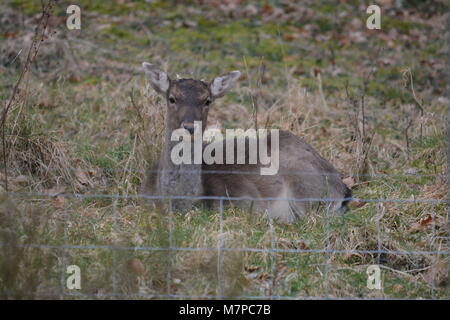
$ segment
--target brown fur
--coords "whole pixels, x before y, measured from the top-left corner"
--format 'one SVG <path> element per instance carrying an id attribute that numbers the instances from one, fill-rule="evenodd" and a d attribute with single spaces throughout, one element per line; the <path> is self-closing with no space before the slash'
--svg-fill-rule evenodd
<path id="1" fill-rule="evenodd" d="M 285 222 L 291 222 L 307 213 L 309 208 L 317 207 L 321 201 L 296 201 L 292 199 L 338 199 L 334 201 L 321 203 L 330 203 L 332 208 L 336 209 L 345 206 L 343 199 L 351 196 L 351 192 L 342 181 L 339 174 L 329 162 L 322 157 L 308 144 L 302 139 L 286 131 L 280 131 L 279 142 L 279 153 L 280 165 L 278 175 L 260 175 L 261 164 L 253 164 L 237 165 L 223 164 L 203 165 L 203 188 L 206 196 L 217 196 L 263 198 L 278 198 L 277 200 L 261 201 L 244 201 L 240 200 L 232 201 L 233 204 L 243 208 L 252 208 L 256 211 L 263 212 L 267 211 L 273 218 L 277 218 Z M 210 206 L 217 206 L 217 201 L 208 201 Z M 270 137 L 267 146 L 270 151 Z M 245 158 L 248 164 L 248 151 Z M 235 142 L 235 155 L 237 150 Z M 230 174 L 221 172 L 233 172 Z M 248 150 L 248 140 L 246 150 Z M 212 173 L 216 171 L 221 173 Z"/>

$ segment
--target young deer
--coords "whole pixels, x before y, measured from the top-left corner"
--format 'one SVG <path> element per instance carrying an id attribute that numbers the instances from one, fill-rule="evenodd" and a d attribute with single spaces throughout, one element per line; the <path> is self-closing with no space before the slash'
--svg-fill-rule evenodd
<path id="1" fill-rule="evenodd" d="M 245 148 L 245 164 L 214 164 L 174 164 L 170 157 L 171 151 L 175 143 L 170 138 L 174 130 L 184 128 L 194 135 L 194 121 L 201 121 L 204 131 L 210 105 L 216 99 L 223 96 L 234 84 L 240 76 L 240 72 L 236 71 L 217 77 L 209 83 L 192 79 L 171 80 L 166 73 L 148 63 L 143 62 L 143 67 L 152 87 L 167 98 L 165 144 L 157 168 L 148 174 L 144 187 L 143 193 L 149 195 L 186 196 L 186 199 L 172 200 L 172 210 L 183 211 L 191 208 L 195 200 L 189 199 L 191 197 L 207 196 L 237 198 L 241 197 L 252 198 L 252 200 L 237 200 L 233 202 L 239 207 L 248 208 L 257 212 L 268 212 L 270 216 L 284 222 L 291 222 L 303 215 L 312 207 L 319 203 L 316 199 L 330 199 L 327 203 L 329 207 L 334 209 L 345 208 L 348 201 L 351 196 L 351 192 L 342 181 L 339 174 L 329 162 L 323 158 L 308 144 L 302 139 L 286 131 L 279 131 L 279 148 L 278 152 L 279 166 L 278 175 L 260 175 L 261 164 L 249 164 L 249 147 Z M 217 206 L 218 201 L 204 201 L 207 206 Z M 271 140 L 269 134 L 266 150 L 271 150 Z M 233 154 L 237 155 L 237 143 L 233 143 Z M 222 144 L 226 151 L 226 141 L 212 142 Z M 245 142 L 248 147 L 251 138 L 246 137 Z M 194 146 L 190 150 L 194 152 Z"/>

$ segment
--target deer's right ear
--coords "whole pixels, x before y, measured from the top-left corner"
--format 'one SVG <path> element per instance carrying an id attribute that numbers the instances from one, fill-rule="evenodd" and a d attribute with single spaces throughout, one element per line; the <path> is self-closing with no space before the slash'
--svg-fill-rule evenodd
<path id="1" fill-rule="evenodd" d="M 142 66 L 153 88 L 158 92 L 164 94 L 166 94 L 168 89 L 169 89 L 170 83 L 170 79 L 166 73 L 157 68 L 151 64 L 146 62 L 143 62 Z"/>

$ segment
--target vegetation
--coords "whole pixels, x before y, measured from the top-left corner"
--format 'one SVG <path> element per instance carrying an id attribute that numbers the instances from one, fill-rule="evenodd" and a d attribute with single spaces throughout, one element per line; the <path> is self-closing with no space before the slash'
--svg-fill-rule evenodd
<path id="1" fill-rule="evenodd" d="M 272 296 L 291 298 L 450 298 L 449 259 L 449 227 L 446 160 L 445 117 L 450 102 L 444 93 L 449 90 L 443 39 L 449 2 L 433 1 L 425 8 L 420 1 L 404 1 L 404 7 L 395 7 L 395 1 L 382 1 L 382 30 L 367 30 L 365 7 L 360 1 L 176 1 L 78 0 L 82 13 L 82 30 L 67 30 L 66 23 L 68 1 L 56 2 L 37 57 L 19 87 L 4 127 L 7 158 L 2 158 L 0 210 L 0 298 L 147 298 L 151 297 Z M 287 129 L 304 138 L 339 169 L 359 201 L 352 201 L 350 211 L 343 215 L 329 215 L 321 209 L 288 226 L 231 207 L 222 214 L 198 208 L 185 215 L 160 215 L 137 198 L 146 171 L 158 157 L 164 121 L 164 101 L 150 89 L 141 69 L 141 62 L 148 61 L 167 69 L 170 75 L 208 79 L 233 69 L 244 71 L 237 89 L 211 107 L 209 124 L 221 128 L 249 128 L 254 126 Z M 0 97 L 3 109 L 24 66 L 42 7 L 39 1 L 8 0 L 0 6 Z M 78 265 L 82 272 L 82 290 L 63 289 L 65 265 Z M 367 289 L 367 266 L 379 263 L 382 273 L 382 290 Z M 5 190 L 5 159 L 9 193 Z M 168 246 L 193 249 L 169 251 Z M 364 201 L 368 199 L 390 199 L 395 201 Z"/>

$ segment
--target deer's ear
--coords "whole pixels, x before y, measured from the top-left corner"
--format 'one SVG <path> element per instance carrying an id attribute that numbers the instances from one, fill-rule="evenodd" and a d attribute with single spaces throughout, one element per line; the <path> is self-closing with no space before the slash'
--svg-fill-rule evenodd
<path id="1" fill-rule="evenodd" d="M 222 97 L 235 83 L 239 78 L 242 72 L 238 71 L 233 71 L 231 72 L 221 76 L 216 77 L 210 84 L 210 87 L 211 93 L 214 99 L 215 98 Z"/>
<path id="2" fill-rule="evenodd" d="M 143 62 L 142 66 L 152 86 L 156 91 L 160 93 L 165 94 L 169 88 L 170 84 L 170 79 L 166 73 L 157 68 L 153 65 L 149 63 L 145 62 Z"/>

